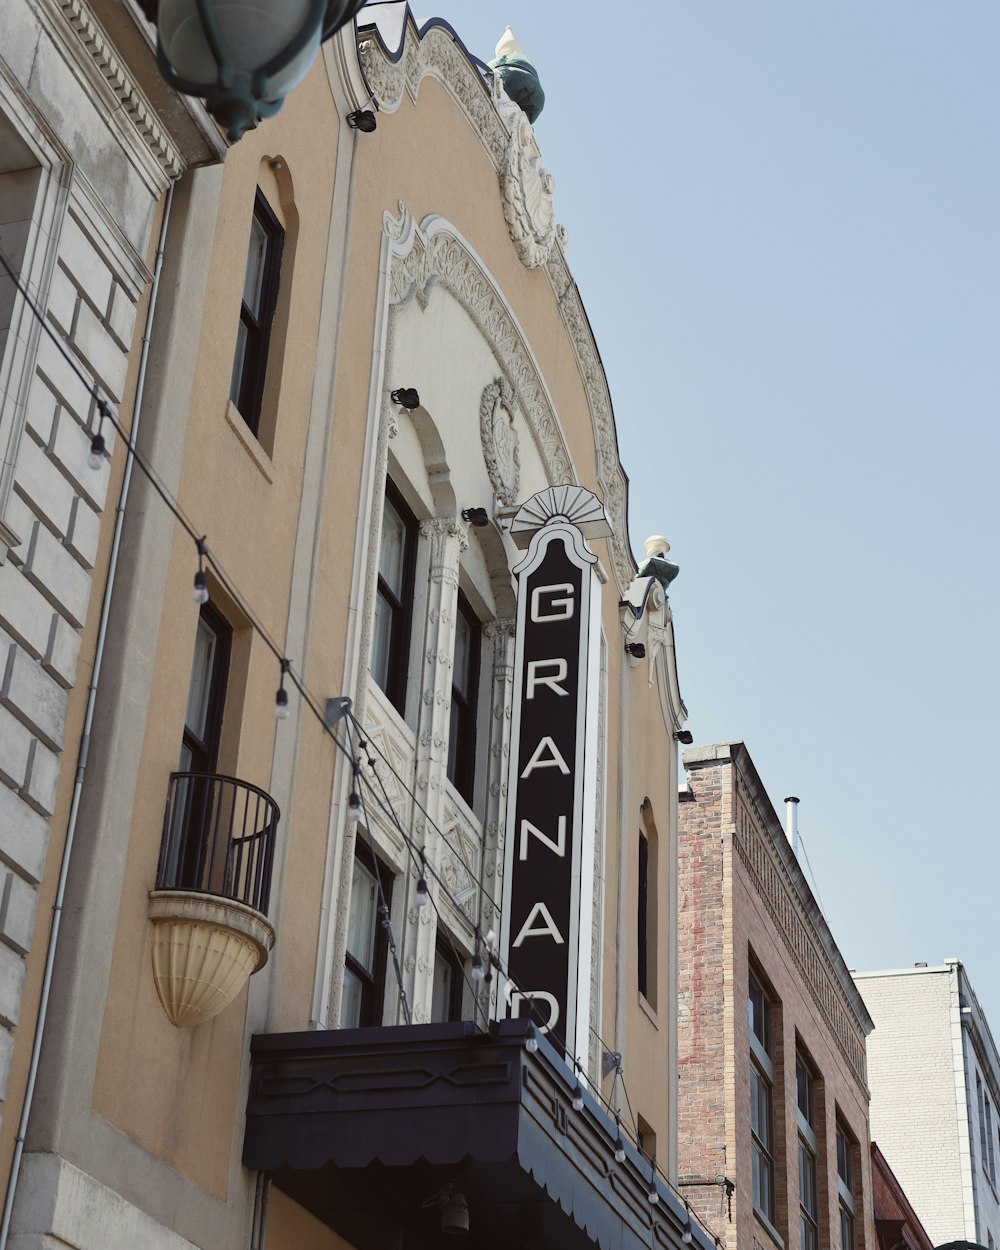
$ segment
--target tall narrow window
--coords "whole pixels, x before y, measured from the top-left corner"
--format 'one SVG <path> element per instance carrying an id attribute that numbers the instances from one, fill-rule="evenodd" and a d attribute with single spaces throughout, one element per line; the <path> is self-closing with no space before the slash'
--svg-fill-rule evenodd
<path id="1" fill-rule="evenodd" d="M 995 1158 L 993 1142 L 993 1135 L 991 1106 L 988 1094 L 984 1093 L 984 1105 L 987 1148 L 987 1157 L 984 1161 L 984 1165 L 987 1169 L 992 1183 L 996 1184 Z"/>
<path id="2" fill-rule="evenodd" d="M 387 480 L 383 513 L 371 664 L 372 676 L 399 712 L 404 714 L 409 653 L 416 545 L 416 522 L 392 483 Z"/>
<path id="3" fill-rule="evenodd" d="M 454 656 L 447 775 L 467 803 L 472 806 L 474 795 L 476 750 L 476 719 L 480 657 L 480 623 L 464 596 L 459 592 Z"/>
<path id="4" fill-rule="evenodd" d="M 436 948 L 433 975 L 431 1021 L 436 1023 L 461 1020 L 462 1016 L 463 984 L 463 970 L 462 965 L 447 939 L 443 940 L 439 937 Z"/>
<path id="5" fill-rule="evenodd" d="M 380 919 L 380 883 L 388 904 L 392 890 L 392 875 L 385 865 L 358 846 L 352 878 L 343 993 L 341 1008 L 341 1027 L 346 1028 L 381 1024 L 386 958 L 388 944 L 386 930 Z"/>
<path id="6" fill-rule="evenodd" d="M 639 833 L 637 874 L 638 882 L 637 899 L 638 905 L 637 928 L 637 983 L 639 992 L 651 1007 L 656 1008 L 658 927 L 657 908 L 657 865 L 658 839 L 652 805 L 648 797 L 643 802 L 640 811 L 642 823 Z"/>
<path id="7" fill-rule="evenodd" d="M 231 382 L 231 399 L 253 433 L 257 434 L 260 421 L 270 334 L 278 297 L 281 255 L 284 237 L 282 228 L 262 193 L 258 190 L 255 202 Z"/>
<path id="8" fill-rule="evenodd" d="M 217 769 L 231 646 L 232 630 L 225 619 L 210 602 L 201 607 L 196 635 L 179 760 L 177 790 L 169 815 L 170 825 L 165 834 L 158 876 L 179 888 L 202 889 L 213 879 L 214 861 L 212 851 L 219 843 L 213 835 L 224 821 L 223 814 L 216 804 L 217 795 L 211 776 Z"/>
<path id="9" fill-rule="evenodd" d="M 196 638 L 188 695 L 179 765 L 181 772 L 214 773 L 217 767 L 230 654 L 232 631 L 227 620 L 208 602 L 201 609 Z"/>
<path id="10" fill-rule="evenodd" d="M 855 1210 L 854 1169 L 854 1141 L 846 1127 L 838 1119 L 836 1130 L 836 1142 L 839 1204 L 840 1250 L 855 1250 L 855 1234 L 854 1230 Z"/>
<path id="11" fill-rule="evenodd" d="M 647 836 L 640 830 L 639 837 L 638 864 L 638 989 L 643 996 L 648 998 L 648 883 L 649 849 Z"/>
<path id="12" fill-rule="evenodd" d="M 748 1000 L 750 1032 L 750 1070 L 752 1198 L 755 1209 L 773 1226 L 775 1216 L 774 1189 L 775 1166 L 774 1161 L 773 1068 L 771 1003 L 759 980 L 751 973 Z"/>
<path id="13" fill-rule="evenodd" d="M 818 1211 L 817 1159 L 818 1147 L 815 1108 L 815 1078 L 809 1065 L 801 1055 L 796 1055 L 796 1068 L 798 1144 L 800 1215 L 800 1236 L 801 1250 L 818 1250 Z"/>

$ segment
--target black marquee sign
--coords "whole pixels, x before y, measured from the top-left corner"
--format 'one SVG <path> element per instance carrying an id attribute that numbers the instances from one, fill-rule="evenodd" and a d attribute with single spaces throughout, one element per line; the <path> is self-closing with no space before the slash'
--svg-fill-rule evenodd
<path id="1" fill-rule="evenodd" d="M 597 558 L 587 547 L 580 529 L 565 516 L 555 516 L 534 531 L 525 558 L 518 566 L 518 603 L 500 952 L 509 973 L 504 1005 L 511 1016 L 531 1017 L 554 1045 L 576 1059 L 578 1019 L 589 1021 L 590 921 L 593 893 L 594 782 L 598 672 L 594 653 L 599 639 L 599 599 L 593 569 Z M 580 940 L 581 916 L 585 917 L 585 941 Z M 590 492 L 578 491 L 599 507 Z"/>

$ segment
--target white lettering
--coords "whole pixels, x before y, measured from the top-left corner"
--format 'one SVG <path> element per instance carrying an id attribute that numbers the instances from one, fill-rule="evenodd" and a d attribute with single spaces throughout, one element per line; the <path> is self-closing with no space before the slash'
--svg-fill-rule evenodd
<path id="1" fill-rule="evenodd" d="M 558 1022 L 560 1014 L 559 1004 L 555 996 L 547 991 L 535 990 L 522 992 L 516 991 L 510 994 L 511 1018 L 520 1018 L 520 1005 L 522 1001 L 532 1002 L 541 1000 L 548 1004 L 550 1009 L 548 1020 L 544 1025 L 538 1024 L 539 1033 L 545 1034 L 555 1027 Z M 529 1011 L 530 1018 L 535 1018 L 535 1012 Z"/>
<path id="2" fill-rule="evenodd" d="M 570 692 L 558 684 L 567 678 L 568 670 L 568 661 L 561 658 L 529 661 L 527 666 L 526 699 L 534 699 L 535 686 L 549 686 L 557 695 L 567 696 Z M 547 676 L 539 675 L 539 671 L 547 668 L 554 668 L 554 672 Z"/>
<path id="3" fill-rule="evenodd" d="M 562 774 L 569 775 L 570 771 L 554 742 L 550 736 L 545 736 L 539 742 L 531 758 L 520 775 L 522 779 L 527 778 L 535 768 L 558 767 Z M 542 753 L 546 746 L 551 753 L 550 758 L 543 758 Z"/>
<path id="4" fill-rule="evenodd" d="M 527 858 L 528 839 L 532 834 L 560 857 L 565 857 L 566 833 L 566 816 L 558 816 L 558 833 L 557 840 L 551 839 L 528 820 L 522 818 L 521 825 L 520 846 L 519 859 L 523 861 Z"/>
<path id="5" fill-rule="evenodd" d="M 559 945 L 564 944 L 564 940 L 544 903 L 538 902 L 533 907 L 513 944 L 514 949 L 519 948 L 526 938 L 538 936 L 545 936 L 550 937 Z M 540 927 L 532 928 L 537 916 L 543 922 Z"/>
<path id="6" fill-rule="evenodd" d="M 544 623 L 571 619 L 574 614 L 574 588 L 572 584 L 565 583 L 536 587 L 531 593 L 530 620 L 535 623 Z M 556 592 L 568 592 L 568 597 L 553 599 L 549 606 L 553 609 L 563 609 L 562 611 L 543 613 L 540 606 L 540 596 L 544 594 L 552 594 Z"/>

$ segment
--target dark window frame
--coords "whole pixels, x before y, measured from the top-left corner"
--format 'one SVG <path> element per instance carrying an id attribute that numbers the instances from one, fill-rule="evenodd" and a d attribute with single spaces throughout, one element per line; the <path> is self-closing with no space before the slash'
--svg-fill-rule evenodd
<path id="1" fill-rule="evenodd" d="M 638 849 L 638 890 L 637 949 L 638 963 L 637 976 L 639 992 L 648 1000 L 648 965 L 649 869 L 649 841 L 644 831 L 640 830 Z"/>
<path id="2" fill-rule="evenodd" d="M 457 791 L 471 808 L 474 801 L 478 710 L 482 623 L 460 590 L 457 597 L 456 614 L 468 623 L 470 642 L 468 672 L 468 688 L 462 691 L 455 683 L 455 665 L 452 669 L 451 707 L 447 775 Z"/>
<path id="3" fill-rule="evenodd" d="M 259 187 L 255 196 L 253 220 L 261 225 L 266 241 L 258 312 L 254 312 L 241 296 L 240 323 L 245 329 L 246 339 L 241 368 L 237 377 L 235 354 L 229 395 L 255 438 L 259 432 L 272 328 L 278 302 L 281 262 L 285 236 L 282 226 Z"/>
<path id="4" fill-rule="evenodd" d="M 451 969 L 452 977 L 449 989 L 446 1022 L 457 1022 L 462 1020 L 465 980 L 465 968 L 464 963 L 447 938 L 439 928 L 435 950 L 435 960 L 443 960 Z"/>
<path id="5" fill-rule="evenodd" d="M 856 1170 L 855 1163 L 855 1152 L 859 1149 L 857 1140 L 838 1113 L 835 1124 L 836 1155 L 838 1186 L 839 1234 L 840 1250 L 855 1250 L 856 1245 L 855 1228 L 855 1219 L 858 1207 L 857 1193 L 855 1183 Z"/>
<path id="6" fill-rule="evenodd" d="M 775 1072 L 773 1050 L 773 1012 L 775 1001 L 752 966 L 749 973 L 748 998 L 748 1020 L 750 1047 L 751 1147 L 752 1199 L 754 1210 L 774 1228 L 777 1206 L 776 1195 L 777 1168 L 775 1155 L 776 1133 L 774 1097 Z M 757 1131 L 753 1126 L 755 1110 L 761 1131 Z"/>
<path id="7" fill-rule="evenodd" d="M 816 1103 L 818 1078 L 812 1066 L 799 1049 L 796 1049 L 796 1098 L 798 1134 L 800 1250 L 818 1250 L 819 1242 L 819 1143 L 816 1118 Z"/>
<path id="8" fill-rule="evenodd" d="M 401 579 L 402 593 L 401 600 L 378 572 L 376 595 L 388 606 L 391 616 L 388 649 L 388 667 L 386 685 L 383 690 L 390 702 L 401 715 L 405 715 L 405 708 L 412 628 L 418 524 L 415 517 L 391 479 L 387 478 L 385 484 L 384 501 L 390 504 L 402 521 L 404 529 L 402 573 Z"/>
<path id="9" fill-rule="evenodd" d="M 215 635 L 216 646 L 206 703 L 207 712 L 204 738 L 199 739 L 189 727 L 185 718 L 181 747 L 186 747 L 192 754 L 191 766 L 187 771 L 212 774 L 217 772 L 233 642 L 233 627 L 213 603 L 209 601 L 201 606 L 199 620 L 205 622 Z"/>
<path id="10" fill-rule="evenodd" d="M 345 966 L 361 983 L 361 1005 L 357 1027 L 381 1026 L 383 1017 L 389 945 L 388 936 L 381 912 L 382 895 L 391 914 L 394 875 L 387 865 L 359 839 L 355 847 L 355 862 L 360 862 L 376 879 L 376 898 L 374 918 L 375 931 L 373 947 L 373 967 L 371 972 L 345 948 Z"/>

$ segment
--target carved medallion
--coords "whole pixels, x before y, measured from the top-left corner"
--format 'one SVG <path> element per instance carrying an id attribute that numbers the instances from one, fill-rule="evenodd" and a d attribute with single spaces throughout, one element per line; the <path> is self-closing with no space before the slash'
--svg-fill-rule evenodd
<path id="1" fill-rule="evenodd" d="M 530 123 L 522 111 L 512 106 L 505 111 L 511 130 L 504 167 L 501 171 L 501 184 L 504 213 L 512 240 L 524 265 L 530 269 L 544 265 L 549 258 L 556 236 L 557 227 L 553 202 L 554 179 L 543 163 Z"/>
<path id="2" fill-rule="evenodd" d="M 482 447 L 487 470 L 496 495 L 504 506 L 512 506 L 516 503 L 519 491 L 520 465 L 518 441 L 514 420 L 516 402 L 513 390 L 505 378 L 498 378 L 486 388 L 482 394 L 480 413 Z"/>

